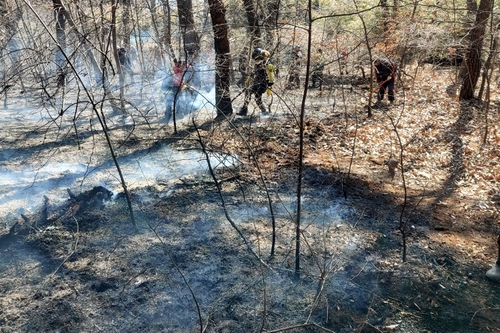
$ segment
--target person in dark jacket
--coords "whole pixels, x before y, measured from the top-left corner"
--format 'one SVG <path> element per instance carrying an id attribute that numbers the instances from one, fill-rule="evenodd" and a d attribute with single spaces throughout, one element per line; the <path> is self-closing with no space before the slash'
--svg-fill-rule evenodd
<path id="1" fill-rule="evenodd" d="M 126 49 L 122 47 L 118 49 L 118 56 L 122 71 L 124 77 L 127 73 L 129 75 L 132 82 L 134 81 L 134 73 L 131 66 L 131 62 L 129 57 L 127 54 Z"/>
<path id="2" fill-rule="evenodd" d="M 274 66 L 269 63 L 270 52 L 260 48 L 255 48 L 252 54 L 252 58 L 255 63 L 253 74 L 248 80 L 248 84 L 245 93 L 245 97 L 244 104 L 237 115 L 247 116 L 248 110 L 248 105 L 250 102 L 252 94 L 255 96 L 255 101 L 262 113 L 266 113 L 268 112 L 262 101 L 262 95 L 274 84 Z"/>
<path id="3" fill-rule="evenodd" d="M 324 74 L 323 74 L 326 62 L 322 49 L 318 49 L 317 53 L 313 56 L 312 62 L 311 87 L 309 88 L 316 88 L 316 82 L 321 91 L 324 78 Z"/>
<path id="4" fill-rule="evenodd" d="M 374 70 L 374 74 L 376 78 L 379 88 L 377 96 L 377 102 L 372 106 L 376 108 L 381 106 L 381 102 L 384 98 L 385 90 L 387 89 L 387 94 L 389 102 L 393 103 L 395 98 L 394 91 L 395 86 L 397 65 L 389 60 L 384 58 L 378 58 L 373 62 Z"/>

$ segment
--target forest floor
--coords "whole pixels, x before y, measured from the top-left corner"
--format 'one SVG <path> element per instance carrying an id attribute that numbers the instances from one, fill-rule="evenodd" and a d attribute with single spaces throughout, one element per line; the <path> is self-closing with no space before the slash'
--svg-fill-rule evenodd
<path id="1" fill-rule="evenodd" d="M 163 146 L 182 151 L 206 149 L 207 154 L 220 159 L 204 172 L 169 180 L 153 181 L 130 189 L 138 231 L 134 231 L 124 195 L 113 195 L 101 187 L 70 195 L 64 203 L 55 205 L 47 201 L 39 211 L 23 216 L 0 237 L 0 332 L 407 332 L 500 332 L 500 284 L 487 279 L 485 274 L 497 258 L 496 236 L 500 234 L 500 93 L 493 89 L 489 108 L 476 101 L 461 103 L 455 97 L 450 72 L 426 68 L 415 74 L 412 87 L 400 82 L 396 104 L 373 111 L 372 117 L 367 117 L 368 87 L 341 85 L 309 90 L 305 107 L 300 232 L 300 270 L 296 271 L 297 189 L 301 90 L 277 91 L 265 100 L 272 103 L 270 116 L 230 117 L 230 121 L 193 123 L 185 122 L 176 129 L 154 121 L 125 128 L 117 126 L 109 132 L 120 146 L 117 155 L 153 154 Z M 20 158 L 54 150 L 48 131 L 25 137 Z M 68 139 L 56 147 L 59 153 L 74 154 L 75 143 Z M 88 136 L 78 144 L 95 148 L 99 141 Z M 392 175 L 389 167 L 391 159 L 399 162 Z M 237 158 L 237 163 L 226 164 L 228 156 Z M 241 96 L 237 96 L 234 105 L 241 105 Z M 3 144 L 17 142 L 4 137 Z"/>

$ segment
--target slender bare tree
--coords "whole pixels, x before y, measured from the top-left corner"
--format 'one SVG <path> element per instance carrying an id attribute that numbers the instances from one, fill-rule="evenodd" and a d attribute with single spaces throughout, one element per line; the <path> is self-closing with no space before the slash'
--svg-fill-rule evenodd
<path id="1" fill-rule="evenodd" d="M 62 8 L 62 4 L 58 1 L 53 1 L 54 15 L 56 24 L 55 28 L 56 34 L 56 39 L 59 46 L 55 53 L 55 65 L 56 63 L 58 73 L 57 80 L 58 87 L 63 87 L 65 84 L 65 65 L 66 61 L 64 53 L 66 50 L 66 34 L 65 30 L 66 24 L 66 18 L 64 14 L 64 9 Z"/>
<path id="2" fill-rule="evenodd" d="M 131 1 L 129 0 L 121 0 L 122 4 L 123 4 L 122 19 L 122 29 L 121 37 L 123 41 L 123 45 L 122 46 L 126 48 L 129 53 L 130 49 L 130 35 L 132 30 L 131 27 Z"/>
<path id="3" fill-rule="evenodd" d="M 470 40 L 464 65 L 461 75 L 462 85 L 460 90 L 459 99 L 463 100 L 472 99 L 474 96 L 474 92 L 481 70 L 481 58 L 484 36 L 488 20 L 493 8 L 493 0 L 481 0 L 476 16 L 475 24 L 474 25 L 470 32 Z"/>

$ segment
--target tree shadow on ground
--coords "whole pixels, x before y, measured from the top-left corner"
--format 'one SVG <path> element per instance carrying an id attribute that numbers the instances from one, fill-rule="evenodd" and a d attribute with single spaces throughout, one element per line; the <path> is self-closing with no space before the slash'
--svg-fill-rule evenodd
<path id="1" fill-rule="evenodd" d="M 356 221 L 357 230 L 362 229 L 375 235 L 376 242 L 355 253 L 347 260 L 348 264 L 338 275 L 343 277 L 342 289 L 334 283 L 335 288 L 327 289 L 326 296 L 330 305 L 337 304 L 339 311 L 330 315 L 331 328 L 338 332 L 344 330 L 346 322 L 364 332 L 376 331 L 395 324 L 403 329 L 405 321 L 413 324 L 406 327 L 406 331 L 452 332 L 450 331 L 473 332 L 487 331 L 492 327 L 500 327 L 500 318 L 498 314 L 500 307 L 500 285 L 488 280 L 484 275 L 487 269 L 481 261 L 475 262 L 457 248 L 435 243 L 428 237 L 432 221 L 434 211 L 433 204 L 416 206 L 408 218 L 408 224 L 411 228 L 408 237 L 408 262 L 403 263 L 401 259 L 402 239 L 398 227 L 398 218 L 401 208 L 399 203 L 386 194 L 373 191 L 368 184 L 352 175 L 347 182 L 347 198 L 351 198 L 356 210 L 364 213 L 363 217 Z M 310 187 L 325 186 L 337 187 L 337 195 L 341 195 L 340 187 L 346 178 L 344 174 L 314 168 L 306 170 L 304 175 L 305 185 Z M 454 186 L 450 188 L 460 174 L 460 163 L 455 163 L 455 167 L 442 191 L 448 195 L 452 195 Z M 454 148 L 454 158 L 460 162 L 462 150 L 458 141 Z M 496 234 L 495 230 L 483 230 L 494 239 Z"/>

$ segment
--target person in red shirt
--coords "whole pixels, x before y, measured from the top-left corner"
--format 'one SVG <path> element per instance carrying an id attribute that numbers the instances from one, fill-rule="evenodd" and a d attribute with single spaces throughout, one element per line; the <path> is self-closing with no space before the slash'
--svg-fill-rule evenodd
<path id="1" fill-rule="evenodd" d="M 173 65 L 171 69 L 171 73 L 162 81 L 161 88 L 165 96 L 165 116 L 163 122 L 168 123 L 171 118 L 175 101 L 180 97 L 180 94 L 184 86 L 186 67 L 186 65 L 174 58 L 173 61 Z"/>

